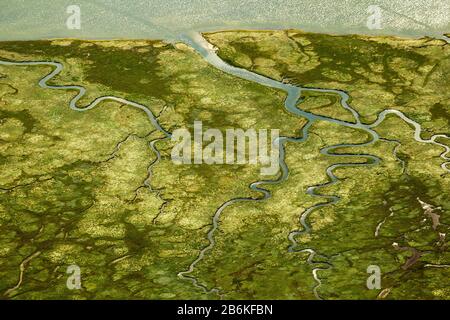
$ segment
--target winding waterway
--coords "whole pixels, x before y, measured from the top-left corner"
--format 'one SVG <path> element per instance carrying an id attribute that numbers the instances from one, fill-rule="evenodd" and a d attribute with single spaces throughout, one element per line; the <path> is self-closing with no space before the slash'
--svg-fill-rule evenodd
<path id="1" fill-rule="evenodd" d="M 347 162 L 334 164 L 325 169 L 329 182 L 309 187 L 306 192 L 311 196 L 324 199 L 325 201 L 310 207 L 301 213 L 299 217 L 300 229 L 292 231 L 288 236 L 290 243 L 289 252 L 305 252 L 309 253 L 307 261 L 312 267 L 312 275 L 316 282 L 313 292 L 317 298 L 321 298 L 318 292 L 321 282 L 318 272 L 332 266 L 326 262 L 314 262 L 314 256 L 321 256 L 312 248 L 299 248 L 296 238 L 312 232 L 312 228 L 308 222 L 308 218 L 312 212 L 322 207 L 333 205 L 341 199 L 334 195 L 323 195 L 318 193 L 319 189 L 339 183 L 339 178 L 333 173 L 336 169 L 346 167 L 367 167 L 376 165 L 381 161 L 377 156 L 367 154 L 333 153 L 337 149 L 347 147 L 362 147 L 370 145 L 381 139 L 374 129 L 390 114 L 395 114 L 414 128 L 414 139 L 419 142 L 432 144 L 444 148 L 441 158 L 446 161 L 442 164 L 442 169 L 450 172 L 448 166 L 449 162 L 450 147 L 436 141 L 439 138 L 449 138 L 444 135 L 434 135 L 428 140 L 421 138 L 422 128 L 419 124 L 405 116 L 402 112 L 395 110 L 385 110 L 379 114 L 376 121 L 371 124 L 363 124 L 358 113 L 348 104 L 349 96 L 346 92 L 340 90 L 319 88 L 306 88 L 280 82 L 226 63 L 217 55 L 213 47 L 198 32 L 182 35 L 179 40 L 194 48 L 209 64 L 226 73 L 264 86 L 284 91 L 287 95 L 284 104 L 285 109 L 292 114 L 307 119 L 307 123 L 302 129 L 302 135 L 297 138 L 281 136 L 273 142 L 274 147 L 279 148 L 280 172 L 277 178 L 273 180 L 263 180 L 254 182 L 248 187 L 252 190 L 258 192 L 261 196 L 236 198 L 227 201 L 217 208 L 212 219 L 212 226 L 207 235 L 209 244 L 200 251 L 197 257 L 189 266 L 187 270 L 178 273 L 179 278 L 191 281 L 195 286 L 206 292 L 220 293 L 216 288 L 208 289 L 206 285 L 200 283 L 197 278 L 192 275 L 197 265 L 215 245 L 215 234 L 219 226 L 221 216 L 226 208 L 238 202 L 263 201 L 271 197 L 271 193 L 261 186 L 281 183 L 288 178 L 289 170 L 285 161 L 285 146 L 286 142 L 299 143 L 307 140 L 311 126 L 317 121 L 323 121 L 363 131 L 372 137 L 369 141 L 363 143 L 349 144 L 339 144 L 323 148 L 319 151 L 326 156 L 345 158 L 366 158 L 368 162 L 360 163 Z M 39 86 L 46 89 L 65 90 L 74 90 L 79 92 L 68 104 L 71 109 L 81 112 L 88 111 L 104 101 L 113 101 L 139 109 L 145 112 L 152 125 L 163 134 L 163 138 L 156 139 L 150 142 L 150 147 L 157 156 L 148 168 L 149 174 L 144 184 L 151 189 L 150 183 L 152 167 L 161 161 L 161 155 L 156 146 L 156 142 L 171 138 L 171 133 L 162 128 L 149 107 L 133 101 L 113 96 L 106 96 L 98 97 L 82 108 L 76 105 L 86 93 L 86 88 L 76 85 L 49 85 L 48 82 L 63 70 L 63 65 L 57 62 L 45 61 L 8 61 L 0 60 L 0 65 L 11 66 L 50 66 L 55 68 L 38 82 Z M 340 96 L 340 105 L 352 114 L 356 122 L 349 122 L 307 112 L 298 107 L 302 91 L 309 91 L 336 94 Z"/>
<path id="2" fill-rule="evenodd" d="M 331 264 L 325 263 L 327 267 L 315 266 L 314 257 L 319 254 L 312 248 L 298 248 L 297 237 L 312 232 L 311 227 L 308 222 L 309 215 L 317 209 L 337 203 L 341 199 L 334 195 L 324 195 L 317 193 L 318 189 L 330 186 L 339 183 L 339 178 L 333 173 L 336 169 L 344 167 L 357 167 L 378 165 L 381 160 L 374 155 L 362 154 L 343 154 L 330 152 L 336 149 L 348 147 L 362 147 L 372 145 L 381 138 L 373 129 L 383 121 L 387 114 L 395 114 L 415 128 L 414 140 L 434 144 L 445 149 L 441 156 L 445 161 L 442 165 L 443 169 L 450 172 L 448 166 L 450 148 L 443 144 L 436 142 L 437 138 L 447 137 L 442 135 L 434 135 L 429 140 L 421 139 L 421 125 L 407 117 L 401 112 L 396 110 L 384 110 L 373 124 L 363 124 L 357 111 L 348 104 L 349 96 L 346 92 L 339 90 L 296 86 L 272 79 L 250 71 L 230 65 L 224 61 L 217 55 L 214 47 L 199 33 L 191 33 L 182 36 L 181 40 L 194 49 L 209 63 L 219 70 L 237 77 L 268 87 L 282 90 L 287 93 L 284 106 L 287 111 L 295 115 L 306 118 L 309 122 L 303 127 L 301 137 L 297 138 L 287 137 L 280 137 L 274 142 L 274 146 L 279 148 L 280 164 L 281 173 L 277 179 L 258 181 L 249 185 L 250 189 L 260 192 L 262 196 L 255 198 L 234 198 L 221 205 L 216 211 L 213 217 L 212 226 L 207 235 L 209 244 L 201 250 L 198 256 L 191 264 L 187 270 L 179 273 L 181 278 L 190 280 L 196 286 L 207 292 L 219 292 L 216 288 L 210 290 L 204 285 L 199 283 L 198 279 L 192 275 L 196 266 L 204 257 L 207 252 L 213 249 L 215 242 L 214 235 L 219 226 L 220 217 L 225 208 L 235 203 L 245 201 L 262 201 L 268 199 L 271 195 L 269 191 L 260 187 L 261 185 L 281 183 L 288 178 L 289 170 L 285 161 L 285 143 L 289 141 L 297 143 L 307 140 L 310 127 L 315 122 L 319 120 L 336 124 L 355 129 L 363 130 L 373 138 L 365 143 L 349 144 L 339 144 L 323 148 L 320 152 L 325 155 L 333 157 L 361 158 L 365 157 L 368 161 L 364 163 L 338 163 L 332 165 L 325 170 L 330 181 L 319 185 L 309 187 L 306 192 L 312 196 L 327 200 L 310 207 L 300 214 L 299 221 L 302 229 L 293 231 L 287 236 L 291 244 L 288 250 L 292 252 L 305 252 L 309 253 L 307 261 L 312 267 L 312 275 L 316 282 L 313 292 L 316 298 L 321 299 L 317 289 L 322 285 L 317 272 L 330 268 Z M 307 112 L 297 107 L 302 91 L 309 91 L 336 94 L 340 96 L 340 103 L 343 108 L 351 112 L 355 120 L 354 123 L 340 120 Z M 319 265 L 325 265 L 322 261 Z"/>

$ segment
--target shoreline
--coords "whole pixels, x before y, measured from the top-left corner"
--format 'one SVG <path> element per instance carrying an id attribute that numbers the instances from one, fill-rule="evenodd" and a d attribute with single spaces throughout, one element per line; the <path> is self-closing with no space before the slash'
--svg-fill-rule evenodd
<path id="1" fill-rule="evenodd" d="M 171 43 L 178 43 L 182 42 L 181 38 L 186 34 L 199 33 L 205 36 L 222 33 L 259 33 L 282 32 L 294 32 L 304 34 L 313 34 L 324 35 L 334 37 L 359 37 L 371 39 L 372 38 L 380 38 L 400 40 L 419 40 L 432 39 L 445 41 L 444 37 L 450 37 L 450 33 L 445 32 L 441 34 L 428 34 L 413 36 L 388 34 L 380 34 L 358 33 L 348 32 L 350 33 L 308 31 L 304 29 L 286 28 L 276 28 L 272 29 L 262 28 L 247 28 L 227 29 L 222 29 L 198 31 L 192 30 L 180 33 L 174 38 L 143 38 L 139 37 L 123 38 L 119 37 L 105 38 L 75 37 L 54 37 L 31 39 L 0 40 L 0 43 L 20 42 L 55 41 L 74 41 L 97 42 L 108 42 L 112 41 L 119 42 L 134 41 L 132 42 L 143 41 L 149 41 Z"/>

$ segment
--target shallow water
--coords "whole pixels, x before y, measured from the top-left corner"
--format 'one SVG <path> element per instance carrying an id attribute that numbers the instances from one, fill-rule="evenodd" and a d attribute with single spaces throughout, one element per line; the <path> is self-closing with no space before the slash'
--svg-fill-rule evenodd
<path id="1" fill-rule="evenodd" d="M 130 1 L 108 0 L 79 0 L 75 1 L 59 0 L 14 0 L 0 0 L 2 7 L 0 14 L 0 40 L 23 40 L 57 38 L 109 39 L 114 38 L 177 39 L 178 35 L 190 31 L 207 31 L 227 29 L 270 29 L 293 28 L 317 32 L 336 33 L 385 34 L 409 36 L 441 35 L 450 31 L 450 0 L 433 0 L 427 1 L 417 0 L 401 1 L 377 0 L 343 0 L 339 1 L 321 0 L 312 1 L 298 0 L 170 0 L 164 1 L 148 0 Z M 79 4 L 81 9 L 81 30 L 68 30 L 66 26 L 67 13 L 66 9 L 69 4 Z M 369 30 L 366 23 L 369 16 L 368 5 L 378 4 L 382 10 L 382 30 Z"/>

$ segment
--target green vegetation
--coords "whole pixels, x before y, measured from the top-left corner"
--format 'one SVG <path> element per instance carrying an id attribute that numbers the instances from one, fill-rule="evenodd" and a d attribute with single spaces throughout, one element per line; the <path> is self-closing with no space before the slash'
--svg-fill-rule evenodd
<path id="1" fill-rule="evenodd" d="M 331 268 L 318 272 L 322 284 L 318 290 L 321 297 L 328 299 L 357 298 L 449 299 L 449 290 L 443 280 L 450 275 L 447 233 L 450 220 L 450 199 L 446 190 L 450 190 L 450 177 L 440 166 L 443 160 L 440 156 L 444 149 L 413 140 L 413 130 L 400 118 L 391 115 L 375 130 L 385 139 L 398 140 L 400 147 L 394 151 L 396 144 L 382 140 L 366 148 L 342 148 L 336 152 L 359 154 L 366 153 L 375 155 L 382 159 L 381 165 L 369 168 L 359 167 L 339 169 L 335 172 L 342 181 L 334 186 L 320 189 L 320 194 L 333 194 L 342 197 L 339 203 L 312 212 L 310 219 L 313 233 L 297 238 L 303 248 L 311 248 L 325 257 Z M 207 39 L 219 48 L 219 55 L 231 63 L 272 78 L 308 87 L 330 88 L 344 90 L 351 96 L 351 104 L 361 115 L 362 120 L 371 123 L 382 109 L 396 109 L 422 124 L 424 138 L 439 133 L 449 134 L 447 108 L 450 97 L 450 90 L 448 78 L 450 47 L 441 41 L 428 39 L 412 40 L 356 36 L 331 36 L 290 31 L 270 32 L 228 32 L 208 34 Z M 285 184 L 277 186 L 272 200 L 262 204 L 265 208 L 257 211 L 279 215 L 281 207 L 284 216 L 292 217 L 282 234 L 287 233 L 298 215 L 311 205 L 312 198 L 305 194 L 307 187 L 326 182 L 326 177 L 317 177 L 328 165 L 309 169 L 307 162 L 312 160 L 317 167 L 322 157 L 335 163 L 349 160 L 317 155 L 320 148 L 338 143 L 355 143 L 354 139 L 345 139 L 340 128 L 331 128 L 327 125 L 313 131 L 321 140 L 312 136 L 310 142 L 287 148 L 287 162 L 292 174 Z M 307 111 L 349 121 L 350 115 L 331 95 L 306 93 L 300 107 Z M 366 285 L 367 275 L 366 270 L 369 265 L 379 265 L 382 273 L 382 290 L 367 290 Z M 431 218 L 425 214 L 419 200 L 440 208 L 434 211 L 439 215 L 440 224 L 434 228 Z M 339 132 L 339 141 L 328 141 L 327 136 L 333 133 Z M 411 259 L 413 249 L 420 253 L 419 260 Z M 306 149 L 308 144 L 315 144 L 316 151 Z M 277 211 L 277 191 L 282 193 Z M 314 267 L 327 267 L 319 261 Z M 268 236 L 264 241 L 273 241 L 274 237 Z M 238 215 L 249 211 L 241 208 Z M 279 223 L 267 224 L 279 228 Z M 316 174 L 308 179 L 310 171 Z M 224 246 L 223 255 L 229 254 Z M 399 250 L 406 247 L 411 250 Z"/>
<path id="2" fill-rule="evenodd" d="M 426 38 L 414 40 L 389 37 L 347 36 L 335 36 L 302 32 L 293 30 L 285 31 L 255 32 L 223 32 L 207 34 L 207 39 L 219 48 L 219 55 L 226 61 L 272 78 L 308 87 L 341 89 L 349 93 L 352 99 L 351 104 L 361 114 L 363 121 L 372 122 L 380 111 L 391 108 L 408 113 L 412 119 L 421 123 L 424 128 L 434 133 L 449 133 L 447 118 L 432 118 L 432 106 L 437 105 L 448 106 L 450 97 L 450 47 L 445 41 Z"/>
<path id="3" fill-rule="evenodd" d="M 247 188 L 250 183 L 261 179 L 257 165 L 174 165 L 170 158 L 172 141 L 156 142 L 163 158 L 148 171 L 156 156 L 148 144 L 161 137 L 142 111 L 114 102 L 105 102 L 86 112 L 73 111 L 67 106 L 76 91 L 41 89 L 37 83 L 51 68 L 42 66 L 0 66 L 0 297 L 6 299 L 218 299 L 220 295 L 204 292 L 176 275 L 186 269 L 208 243 L 206 236 L 216 209 L 229 198 L 261 196 Z M 450 219 L 450 176 L 441 168 L 443 148 L 414 141 L 412 128 L 397 116 L 390 116 L 375 129 L 383 139 L 367 147 L 344 147 L 334 152 L 359 154 L 359 157 L 331 157 L 319 153 L 323 147 L 344 143 L 361 143 L 371 140 L 365 132 L 320 121 L 313 124 L 307 142 L 286 144 L 286 162 L 290 171 L 287 181 L 266 187 L 273 193 L 267 201 L 238 203 L 225 209 L 215 236 L 216 245 L 196 267 L 192 275 L 207 288 L 218 288 L 222 297 L 232 299 L 314 299 L 312 268 L 328 268 L 317 272 L 322 284 L 317 290 L 322 298 L 448 299 L 450 294 L 446 279 L 450 276 L 448 238 Z M 59 61 L 65 66 L 63 72 L 52 80 L 52 84 L 80 84 L 88 89 L 82 105 L 100 96 L 113 95 L 147 105 L 164 129 L 192 128 L 195 119 L 202 121 L 205 128 L 279 129 L 285 136 L 299 136 L 306 120 L 287 113 L 283 107 L 285 93 L 233 77 L 208 65 L 198 54 L 184 44 L 169 44 L 159 41 L 91 41 L 59 40 L 0 43 L 0 60 Z M 206 34 L 207 39 L 219 48 L 219 55 L 230 63 L 276 79 L 305 86 L 346 90 L 352 98 L 350 102 L 366 122 L 373 122 L 380 111 L 389 108 L 400 110 L 423 126 L 425 139 L 437 133 L 449 133 L 449 46 L 432 39 L 415 40 L 310 34 L 292 30 L 271 32 L 225 32 Z M 321 194 L 337 194 L 341 199 L 337 204 L 314 211 L 308 219 L 312 233 L 296 237 L 300 248 L 312 248 L 322 256 L 309 265 L 307 253 L 288 252 L 288 233 L 300 228 L 299 217 L 305 209 L 325 200 L 307 195 L 307 187 L 327 182 L 326 168 L 335 163 L 359 163 L 368 161 L 362 154 L 374 154 L 383 160 L 378 166 L 341 168 L 335 171 L 341 183 L 320 189 Z M 305 92 L 299 107 L 310 112 L 353 122 L 352 114 L 341 107 L 337 95 Z M 68 290 L 66 268 L 73 263 L 81 267 L 82 290 Z M 367 290 L 368 265 L 379 265 L 382 272 L 382 290 Z M 426 212 L 420 201 L 434 207 Z M 439 214 L 439 225 L 432 220 Z"/>

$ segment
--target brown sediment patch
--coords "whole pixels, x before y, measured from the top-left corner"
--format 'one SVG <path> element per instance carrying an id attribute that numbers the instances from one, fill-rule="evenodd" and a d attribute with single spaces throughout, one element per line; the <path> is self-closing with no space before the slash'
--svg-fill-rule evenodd
<path id="1" fill-rule="evenodd" d="M 432 205 L 422 201 L 418 196 L 417 199 L 421 205 L 423 210 L 424 210 L 424 214 L 430 218 L 432 222 L 432 226 L 435 231 L 440 224 L 440 215 L 434 211 L 441 210 L 443 209 L 440 207 L 436 207 Z"/>
<path id="2" fill-rule="evenodd" d="M 392 244 L 395 249 L 402 251 L 410 251 L 412 254 L 407 260 L 402 267 L 402 269 L 406 270 L 412 266 L 419 260 L 423 253 L 415 248 L 411 247 L 401 247 L 398 245 L 399 244 L 395 242 Z"/>

